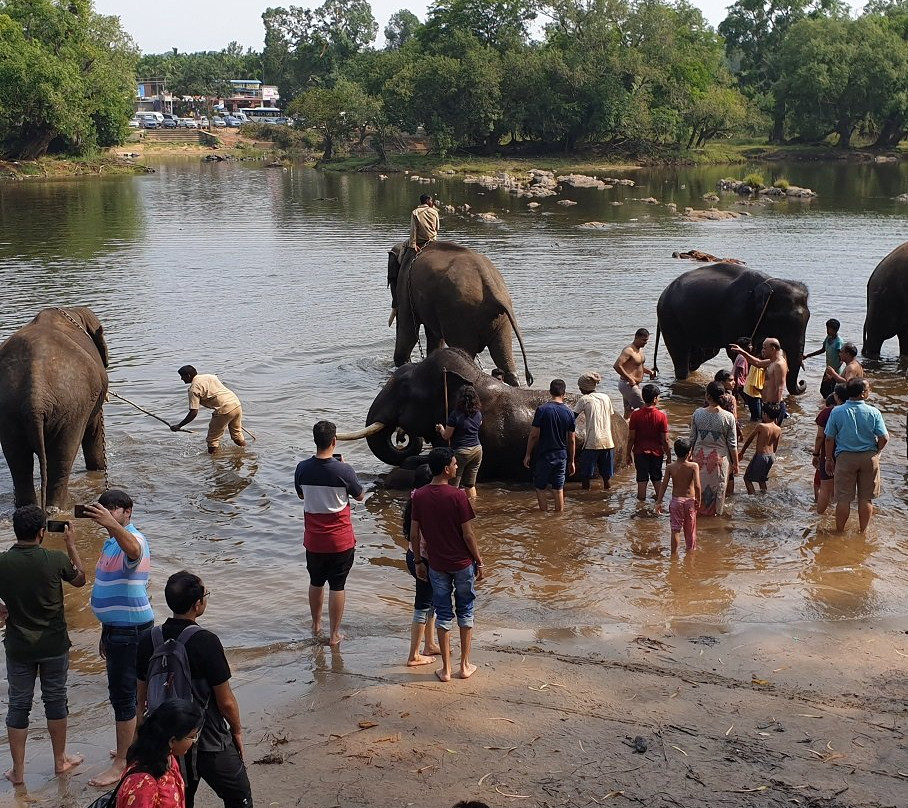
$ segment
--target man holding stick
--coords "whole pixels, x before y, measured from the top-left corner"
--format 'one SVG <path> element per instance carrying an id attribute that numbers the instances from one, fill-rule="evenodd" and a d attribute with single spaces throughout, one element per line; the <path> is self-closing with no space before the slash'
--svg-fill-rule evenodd
<path id="1" fill-rule="evenodd" d="M 189 385 L 189 412 L 181 422 L 170 427 L 172 431 L 178 431 L 197 417 L 200 405 L 213 410 L 206 440 L 208 451 L 211 455 L 218 449 L 224 430 L 228 428 L 231 439 L 237 446 L 245 447 L 246 442 L 243 436 L 242 415 L 242 406 L 237 396 L 223 384 L 215 374 L 199 374 L 192 365 L 185 365 L 178 369 L 178 373 L 183 382 Z"/>

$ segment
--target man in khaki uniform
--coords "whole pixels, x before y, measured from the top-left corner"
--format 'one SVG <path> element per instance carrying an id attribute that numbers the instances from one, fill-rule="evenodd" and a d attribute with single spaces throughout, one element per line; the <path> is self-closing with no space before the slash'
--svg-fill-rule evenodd
<path id="1" fill-rule="evenodd" d="M 411 225 L 409 247 L 418 254 L 425 245 L 429 242 L 437 240 L 440 220 L 432 195 L 422 194 L 420 198 L 420 205 L 411 212 Z"/>
<path id="2" fill-rule="evenodd" d="M 237 446 L 244 447 L 246 442 L 243 436 L 241 403 L 236 395 L 224 385 L 215 374 L 198 374 L 194 366 L 186 365 L 177 370 L 184 383 L 189 384 L 189 412 L 181 422 L 171 426 L 171 431 L 178 431 L 197 417 L 200 405 L 213 410 L 206 439 L 209 453 L 214 453 L 218 447 L 225 428 L 229 430 L 230 437 Z"/>

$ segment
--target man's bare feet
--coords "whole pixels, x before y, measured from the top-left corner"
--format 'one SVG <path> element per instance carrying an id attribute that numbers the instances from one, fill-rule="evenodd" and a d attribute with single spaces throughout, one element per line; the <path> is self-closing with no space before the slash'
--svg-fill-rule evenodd
<path id="1" fill-rule="evenodd" d="M 435 675 L 441 682 L 445 683 L 450 681 L 451 677 L 450 673 L 443 670 L 444 669 L 440 669 L 435 671 Z"/>
<path id="2" fill-rule="evenodd" d="M 421 654 L 417 654 L 414 658 L 408 660 L 406 664 L 409 667 L 414 667 L 435 663 L 435 656 L 425 656 Z"/>
<path id="3" fill-rule="evenodd" d="M 107 787 L 116 784 L 120 779 L 125 769 L 125 760 L 115 759 L 109 768 L 100 774 L 92 778 L 88 781 L 90 786 L 99 787 Z"/>
<path id="4" fill-rule="evenodd" d="M 24 772 L 17 772 L 12 768 L 5 773 L 4 777 L 14 785 L 24 785 Z"/>
<path id="5" fill-rule="evenodd" d="M 55 773 L 58 775 L 66 773 L 80 765 L 84 761 L 84 756 L 78 754 L 74 755 L 64 755 L 62 761 L 55 762 Z"/>
<path id="6" fill-rule="evenodd" d="M 466 679 L 473 675 L 477 670 L 476 666 L 470 663 L 465 664 L 467 665 L 462 665 L 460 670 L 458 674 L 459 678 Z"/>
<path id="7" fill-rule="evenodd" d="M 437 655 L 441 653 L 441 648 L 437 645 L 431 644 L 427 644 L 424 646 L 423 653 L 425 655 Z"/>
<path id="8" fill-rule="evenodd" d="M 316 637 L 321 635 L 321 624 L 312 623 L 312 635 Z"/>
<path id="9" fill-rule="evenodd" d="M 345 638 L 345 635 L 341 633 L 331 635 L 329 639 L 327 644 L 330 646 L 335 646 L 339 645 L 341 641 Z"/>

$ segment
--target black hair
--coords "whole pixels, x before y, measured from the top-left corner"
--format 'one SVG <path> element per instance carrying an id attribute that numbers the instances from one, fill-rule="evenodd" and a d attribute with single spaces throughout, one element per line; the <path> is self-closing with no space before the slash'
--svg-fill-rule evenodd
<path id="1" fill-rule="evenodd" d="M 121 508 L 125 510 L 131 510 L 134 504 L 132 499 L 126 492 L 116 489 L 110 489 L 102 493 L 98 500 L 99 504 L 110 510 Z"/>
<path id="2" fill-rule="evenodd" d="M 826 397 L 825 402 L 826 406 L 831 407 L 836 406 L 836 398 L 834 393 L 831 393 Z"/>
<path id="3" fill-rule="evenodd" d="M 459 389 L 455 405 L 455 409 L 460 410 L 470 416 L 481 410 L 481 403 L 477 392 L 475 388 L 471 383 L 463 386 Z"/>
<path id="4" fill-rule="evenodd" d="M 317 450 L 323 451 L 331 447 L 332 443 L 336 437 L 336 425 L 332 422 L 324 420 L 316 423 L 313 427 L 313 434 L 314 440 Z"/>
<path id="5" fill-rule="evenodd" d="M 645 328 L 639 328 L 635 333 L 635 338 L 646 337 L 648 338 L 650 336 L 650 332 Z"/>
<path id="6" fill-rule="evenodd" d="M 431 200 L 432 198 L 433 197 L 429 194 L 422 194 L 420 197 L 420 202 L 421 204 L 425 204 Z"/>
<path id="7" fill-rule="evenodd" d="M 830 318 L 825 324 L 827 328 L 831 328 L 838 332 L 841 326 L 840 321 L 834 318 Z"/>
<path id="8" fill-rule="evenodd" d="M 862 378 L 858 377 L 859 378 L 853 378 L 847 382 L 846 389 L 848 398 L 858 398 L 864 395 L 866 381 Z"/>
<path id="9" fill-rule="evenodd" d="M 427 459 L 428 464 L 433 476 L 439 476 L 454 458 L 455 454 L 453 450 L 447 447 L 435 447 L 430 452 Z"/>
<path id="10" fill-rule="evenodd" d="M 648 383 L 643 386 L 641 392 L 643 400 L 647 405 L 653 403 L 660 394 L 660 389 L 658 385 L 652 383 Z"/>
<path id="11" fill-rule="evenodd" d="M 181 377 L 185 375 L 192 377 L 197 376 L 197 371 L 195 367 L 191 365 L 184 365 L 178 369 L 178 373 Z"/>
<path id="12" fill-rule="evenodd" d="M 855 357 L 857 356 L 858 350 L 855 344 L 851 342 L 845 342 L 840 350 L 848 353 Z"/>
<path id="13" fill-rule="evenodd" d="M 550 384 L 549 391 L 551 396 L 556 397 L 560 397 L 564 396 L 566 389 L 566 382 L 562 379 L 553 379 Z"/>
<path id="14" fill-rule="evenodd" d="M 748 351 L 749 354 L 751 348 L 753 347 L 751 338 L 746 336 L 738 338 L 736 344 L 740 347 Z"/>
<path id="15" fill-rule="evenodd" d="M 426 464 L 422 464 L 415 469 L 414 478 L 414 489 L 421 488 L 431 482 L 433 476 L 430 467 Z M 409 542 L 412 517 L 412 498 L 408 498 L 403 515 L 403 532 L 405 537 Z"/>
<path id="16" fill-rule="evenodd" d="M 46 514 L 38 505 L 31 504 L 16 508 L 13 517 L 13 528 L 17 541 L 32 542 L 37 538 L 39 533 L 46 525 Z"/>
<path id="17" fill-rule="evenodd" d="M 135 740 L 127 751 L 126 760 L 130 770 L 148 773 L 157 779 L 161 778 L 169 768 L 171 751 L 170 739 L 183 739 L 194 730 L 201 728 L 204 721 L 204 714 L 201 707 L 193 701 L 176 699 L 170 699 L 165 701 L 149 714 L 139 728 Z"/>
<path id="18" fill-rule="evenodd" d="M 719 382 L 713 381 L 707 384 L 706 389 L 706 396 L 718 405 L 721 397 L 727 392 Z"/>
<path id="19" fill-rule="evenodd" d="M 847 383 L 837 383 L 833 389 L 833 393 L 838 400 L 843 402 L 848 399 L 847 388 Z"/>
<path id="20" fill-rule="evenodd" d="M 674 448 L 675 454 L 678 459 L 683 459 L 687 457 L 691 450 L 691 444 L 689 440 L 684 438 L 679 438 L 674 443 Z"/>
<path id="21" fill-rule="evenodd" d="M 184 570 L 173 574 L 168 578 L 165 588 L 165 599 L 168 606 L 174 614 L 184 614 L 190 610 L 195 603 L 203 599 L 205 592 L 203 584 L 199 576 Z"/>
<path id="22" fill-rule="evenodd" d="M 718 382 L 723 383 L 732 379 L 732 372 L 726 369 L 721 370 L 717 371 L 714 377 L 714 381 Z"/>
<path id="23" fill-rule="evenodd" d="M 769 416 L 770 421 L 777 421 L 781 412 L 781 405 L 777 402 L 764 402 L 762 405 L 762 414 Z"/>

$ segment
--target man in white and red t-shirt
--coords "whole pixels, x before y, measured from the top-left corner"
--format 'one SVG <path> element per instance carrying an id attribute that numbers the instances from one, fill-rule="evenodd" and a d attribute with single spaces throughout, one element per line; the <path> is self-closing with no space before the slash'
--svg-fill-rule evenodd
<path id="1" fill-rule="evenodd" d="M 328 421 L 320 421 L 312 427 L 317 453 L 312 457 L 299 463 L 295 473 L 295 489 L 304 503 L 306 565 L 310 577 L 309 600 L 314 635 L 320 635 L 325 583 L 329 584 L 329 645 L 338 645 L 343 637 L 339 630 L 345 604 L 345 582 L 354 560 L 355 537 L 353 532 L 349 499 L 364 500 L 364 491 L 352 467 L 342 461 L 340 455 L 333 455 L 336 445 L 336 425 Z"/>

